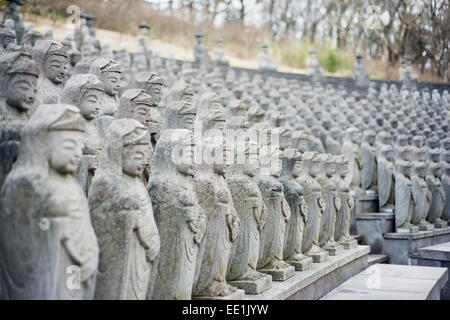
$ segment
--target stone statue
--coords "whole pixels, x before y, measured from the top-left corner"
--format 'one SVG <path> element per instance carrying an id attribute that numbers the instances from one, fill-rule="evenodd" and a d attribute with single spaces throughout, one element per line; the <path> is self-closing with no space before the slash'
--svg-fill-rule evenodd
<path id="1" fill-rule="evenodd" d="M 148 94 L 144 91 L 140 89 L 128 89 L 123 92 L 120 98 L 119 107 L 117 113 L 117 118 L 122 119 L 133 119 L 138 121 L 148 129 L 151 121 L 152 115 L 153 98 Z"/>
<path id="2" fill-rule="evenodd" d="M 4 27 L 0 27 L 0 53 L 2 53 L 14 51 L 18 51 L 17 42 L 15 31 L 11 28 Z M 8 20 L 5 22 L 12 22 L 12 20 Z"/>
<path id="3" fill-rule="evenodd" d="M 101 111 L 99 116 L 95 120 L 101 136 L 105 137 L 107 128 L 111 122 L 115 119 L 119 104 L 119 91 L 121 87 L 121 68 L 119 64 L 113 60 L 104 58 L 97 58 L 91 62 L 91 64 L 88 72 L 98 77 L 104 84 L 104 93 L 101 105 Z"/>
<path id="4" fill-rule="evenodd" d="M 319 263 L 325 261 L 328 257 L 328 253 L 319 247 L 320 228 L 322 216 L 325 209 L 326 204 L 321 192 L 321 186 L 315 178 L 320 174 L 320 161 L 316 152 L 305 152 L 302 156 L 302 173 L 296 179 L 297 183 L 301 185 L 304 191 L 304 198 L 309 209 L 308 219 L 306 223 L 303 235 L 302 252 L 312 258 L 314 263 Z"/>
<path id="5" fill-rule="evenodd" d="M 311 79 L 314 82 L 320 82 L 324 80 L 324 75 L 317 58 L 315 48 L 311 48 L 309 51 L 309 55 L 306 61 L 307 74 Z"/>
<path id="6" fill-rule="evenodd" d="M 444 188 L 441 181 L 442 175 L 441 163 L 429 163 L 429 169 L 428 173 L 426 177 L 427 186 L 431 193 L 431 197 L 430 206 L 427 217 L 427 221 L 434 224 L 435 228 L 443 228 L 447 227 L 447 222 L 441 219 L 443 213 L 446 196 Z"/>
<path id="7" fill-rule="evenodd" d="M 368 73 L 366 72 L 362 63 L 363 57 L 360 53 L 357 53 L 356 57 L 356 61 L 354 65 L 354 79 L 356 87 L 363 88 L 368 88 L 370 81 Z"/>
<path id="8" fill-rule="evenodd" d="M 417 74 L 414 71 L 412 67 L 412 58 L 408 55 L 403 58 L 403 60 L 401 66 L 399 69 L 399 79 L 403 84 L 405 87 L 409 88 L 414 87 L 418 80 L 418 78 Z"/>
<path id="9" fill-rule="evenodd" d="M 395 181 L 395 228 L 396 232 L 403 232 L 414 233 L 418 231 L 418 227 L 411 223 L 412 216 L 415 204 L 415 199 L 413 195 L 411 177 L 411 169 L 412 165 L 410 162 L 400 161 L 397 166 Z"/>
<path id="10" fill-rule="evenodd" d="M 198 251 L 206 230 L 206 217 L 202 212 L 194 188 L 193 179 L 194 175 L 193 154 L 193 134 L 187 129 L 169 129 L 161 136 L 156 147 L 148 189 L 153 206 L 155 218 L 160 233 L 161 247 L 154 290 L 153 299 L 162 300 L 174 299 L 181 300 L 191 299 L 196 267 L 198 263 Z M 171 156 L 178 152 L 182 151 L 183 155 L 181 159 Z"/>
<path id="11" fill-rule="evenodd" d="M 361 174 L 364 164 L 360 147 L 360 132 L 355 128 L 353 127 L 346 130 L 345 134 L 344 141 L 342 148 L 342 154 L 346 156 L 349 160 L 349 167 L 350 173 L 347 178 L 346 182 L 351 188 L 357 192 L 361 189 Z"/>
<path id="12" fill-rule="evenodd" d="M 295 149 L 289 148 L 284 151 L 283 160 L 283 166 L 282 173 L 279 180 L 282 184 L 284 189 L 284 194 L 291 211 L 291 217 L 288 223 L 285 238 L 284 250 L 283 254 L 285 261 L 294 266 L 296 271 L 303 271 L 309 269 L 312 264 L 312 258 L 304 255 L 302 252 L 302 246 L 304 229 L 309 217 L 309 209 L 303 195 L 303 188 L 295 181 L 301 175 L 301 159 L 302 155 Z"/>
<path id="13" fill-rule="evenodd" d="M 393 212 L 394 208 L 395 198 L 395 175 L 394 164 L 392 163 L 393 155 L 393 148 L 389 146 L 383 146 L 380 152 L 378 159 L 378 170 L 377 175 L 379 200 L 379 204 L 380 212 Z"/>
<path id="14" fill-rule="evenodd" d="M 428 188 L 426 180 L 427 168 L 426 163 L 422 162 L 414 162 L 414 174 L 411 179 L 412 183 L 412 190 L 415 204 L 413 212 L 411 221 L 413 224 L 418 226 L 420 231 L 427 231 L 434 230 L 434 225 L 430 224 L 426 219 L 429 211 L 431 200 L 431 192 Z"/>
<path id="15" fill-rule="evenodd" d="M 84 193 L 74 176 L 82 155 L 83 138 L 85 122 L 77 108 L 69 105 L 41 105 L 30 119 L 24 131 L 17 164 L 10 173 L 2 188 L 0 198 L 0 265 L 1 283 L 3 287 L 3 298 L 14 300 L 37 299 L 93 299 L 97 271 L 99 250 L 96 237 L 90 221 L 88 202 Z"/>
<path id="16" fill-rule="evenodd" d="M 335 180 L 337 188 L 337 196 L 341 199 L 340 204 L 341 202 L 340 210 L 337 210 L 337 216 L 335 230 L 335 239 L 338 243 L 343 245 L 346 250 L 352 249 L 357 247 L 357 242 L 350 234 L 351 217 L 354 209 L 354 200 L 350 192 L 350 188 L 345 182 L 346 177 L 349 173 L 349 160 L 344 156 L 339 156 L 336 160 L 336 162 L 338 169 L 336 173 Z"/>
<path id="17" fill-rule="evenodd" d="M 332 178 L 336 175 L 336 161 L 331 154 L 322 154 L 321 160 L 322 164 L 322 173 L 317 177 L 317 181 L 320 183 L 323 197 L 325 201 L 325 209 L 322 217 L 319 238 L 319 245 L 328 252 L 330 256 L 335 256 L 342 252 L 344 248 L 335 241 L 335 229 L 337 216 L 337 212 L 340 210 L 342 205 L 341 200 L 337 193 L 337 189 L 336 180 Z"/>
<path id="18" fill-rule="evenodd" d="M 233 251 L 227 276 L 229 283 L 245 290 L 246 294 L 258 294 L 270 288 L 272 284 L 270 275 L 267 275 L 256 270 L 259 256 L 261 241 L 261 232 L 267 220 L 267 209 L 264 203 L 261 193 L 255 180 L 258 172 L 258 165 L 257 161 L 259 152 L 258 145 L 250 140 L 244 147 L 243 152 L 247 161 L 244 163 L 239 163 L 236 158 L 226 175 L 228 184 L 232 197 L 235 209 L 239 216 L 240 222 L 240 230 L 234 245 Z"/>
<path id="19" fill-rule="evenodd" d="M 258 55 L 258 61 L 259 69 L 263 71 L 276 71 L 278 67 L 274 64 L 273 64 L 270 58 L 269 51 L 268 52 L 269 47 L 268 44 L 264 43 L 261 46 L 261 51 Z"/>
<path id="20" fill-rule="evenodd" d="M 7 0 L 8 4 L 7 8 L 4 13 L 3 16 L 2 23 L 4 24 L 6 20 L 10 19 L 14 21 L 14 28 L 17 38 L 17 43 L 22 43 L 22 37 L 24 32 L 23 19 L 22 15 L 18 12 L 20 7 L 21 6 L 25 3 L 21 0 Z"/>
<path id="21" fill-rule="evenodd" d="M 206 138 L 203 142 L 203 154 L 211 155 L 214 151 L 215 156 L 209 161 L 203 160 L 203 164 L 198 166 L 195 175 L 195 190 L 201 207 L 207 219 L 206 234 L 200 250 L 201 264 L 197 269 L 193 292 L 193 296 L 202 299 L 243 299 L 244 291 L 230 285 L 225 281 L 233 245 L 239 232 L 240 226 L 240 221 L 233 204 L 232 197 L 224 176 L 227 170 L 227 163 L 226 158 L 229 151 L 226 140 L 218 135 Z"/>
<path id="22" fill-rule="evenodd" d="M 104 87 L 102 83 L 96 76 L 88 74 L 73 75 L 67 82 L 63 90 L 61 99 L 63 103 L 73 105 L 79 108 L 81 114 L 86 121 L 85 136 L 83 154 L 76 177 L 86 194 L 88 194 L 89 188 L 98 165 L 98 159 L 100 154 L 102 143 L 98 129 L 95 123 L 95 119 L 99 116 L 100 112 L 101 103 L 104 91 Z"/>
<path id="23" fill-rule="evenodd" d="M 59 42 L 48 40 L 38 40 L 32 50 L 32 55 L 33 59 L 41 69 L 40 75 L 37 86 L 37 91 L 34 106 L 29 110 L 30 114 L 33 114 L 38 106 L 42 104 L 59 103 L 63 87 L 63 83 L 66 79 L 66 67 L 68 58 L 66 48 Z"/>
<path id="24" fill-rule="evenodd" d="M 363 140 L 361 145 L 361 149 L 363 166 L 361 174 L 361 182 L 363 190 L 369 191 L 376 192 L 377 186 L 377 163 L 375 141 L 376 135 L 374 131 L 370 130 L 364 131 Z"/>
<path id="25" fill-rule="evenodd" d="M 445 200 L 443 213 L 441 218 L 448 223 L 450 222 L 450 164 L 447 162 L 444 167 L 445 169 L 441 182 L 446 195 Z"/>
<path id="26" fill-rule="evenodd" d="M 25 53 L 18 52 L 0 54 L 0 77 L 2 80 L 0 83 L 0 181 L 0 189 L 7 175 L 12 168 L 17 159 L 21 137 L 24 126 L 28 120 L 28 111 L 34 103 L 35 95 L 35 90 L 39 75 L 39 69 L 35 62 L 31 60 L 31 56 Z"/>
<path id="27" fill-rule="evenodd" d="M 210 67 L 209 66 L 211 62 L 211 59 L 208 53 L 208 49 L 202 45 L 203 37 L 204 37 L 202 33 L 200 32 L 199 32 L 195 34 L 196 42 L 193 49 L 194 51 L 194 63 L 198 66 Z"/>
<path id="28" fill-rule="evenodd" d="M 225 58 L 223 44 L 223 38 L 218 38 L 216 41 L 216 46 L 214 50 L 215 63 L 220 66 L 228 67 L 229 65 L 229 61 Z"/>
<path id="29" fill-rule="evenodd" d="M 155 115 L 155 119 L 157 118 L 161 119 L 161 122 L 154 122 L 150 124 L 149 130 L 152 137 L 152 144 L 154 148 L 161 133 L 162 127 L 162 120 L 164 119 L 165 111 L 165 106 L 162 102 L 162 90 L 164 81 L 157 73 L 151 72 L 139 72 L 134 78 L 134 83 L 136 88 L 143 90 L 153 98 L 153 106 Z M 157 110 L 158 114 L 155 114 Z"/>
<path id="30" fill-rule="evenodd" d="M 284 197 L 283 186 L 278 180 L 280 176 L 282 168 L 282 154 L 277 146 L 265 146 L 261 148 L 261 155 L 260 159 L 261 163 L 266 163 L 270 162 L 269 175 L 260 174 L 258 185 L 267 209 L 267 220 L 262 230 L 261 237 L 261 244 L 258 265 L 258 270 L 271 275 L 273 280 L 278 281 L 283 281 L 293 276 L 295 272 L 295 268 L 284 261 L 283 260 L 283 251 L 286 229 L 288 223 L 291 215 L 290 209 Z"/>
<path id="31" fill-rule="evenodd" d="M 100 249 L 99 272 L 97 278 L 95 298 L 111 300 L 142 300 L 152 297 L 153 286 L 157 268 L 157 258 L 160 247 L 160 240 L 158 230 L 154 219 L 151 201 L 145 186 L 140 178 L 145 168 L 149 155 L 150 137 L 145 127 L 136 120 L 128 119 L 120 119 L 112 122 L 108 128 L 106 142 L 98 171 L 93 181 L 89 196 L 89 203 L 94 229 L 98 238 Z"/>
<path id="32" fill-rule="evenodd" d="M 176 81 L 170 90 L 166 101 L 166 105 L 173 101 L 183 101 L 191 103 L 195 102 L 194 101 L 194 96 L 195 92 L 190 84 L 183 80 L 179 81 Z"/>

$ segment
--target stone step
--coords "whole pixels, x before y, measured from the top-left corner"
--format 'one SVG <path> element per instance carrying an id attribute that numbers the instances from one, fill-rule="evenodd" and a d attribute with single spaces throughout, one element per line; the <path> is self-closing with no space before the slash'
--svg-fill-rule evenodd
<path id="1" fill-rule="evenodd" d="M 444 268 L 399 265 L 383 264 L 375 264 L 347 281 L 323 297 L 322 300 L 439 300 L 441 297 L 441 291 L 448 279 L 448 270 Z"/>
<path id="2" fill-rule="evenodd" d="M 362 236 L 362 243 L 371 246 L 371 253 L 376 254 L 384 254 L 384 234 L 390 232 L 394 232 L 394 214 L 390 213 L 383 213 L 373 212 L 371 213 L 363 213 L 357 214 L 356 219 L 356 225 L 357 233 Z"/>
<path id="3" fill-rule="evenodd" d="M 294 276 L 284 281 L 273 281 L 271 288 L 264 292 L 259 294 L 246 294 L 244 300 L 317 300 L 353 276 L 368 268 L 368 256 L 370 248 L 367 246 L 358 246 L 357 248 L 349 250 L 345 250 L 337 256 L 329 256 L 324 262 L 318 263 L 313 263 L 311 268 L 304 271 L 296 271 Z"/>
<path id="4" fill-rule="evenodd" d="M 371 266 L 375 264 L 384 263 L 386 263 L 388 260 L 388 256 L 383 254 L 369 254 L 368 259 L 368 265 Z"/>

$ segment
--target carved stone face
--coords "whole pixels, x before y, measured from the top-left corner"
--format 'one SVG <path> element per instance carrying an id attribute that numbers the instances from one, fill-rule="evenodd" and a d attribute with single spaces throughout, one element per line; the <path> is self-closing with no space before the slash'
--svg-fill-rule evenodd
<path id="1" fill-rule="evenodd" d="M 349 171 L 349 164 L 347 163 L 342 163 L 340 166 L 340 173 L 341 177 L 343 177 L 347 176 L 347 175 Z"/>
<path id="2" fill-rule="evenodd" d="M 182 162 L 175 165 L 177 170 L 184 175 L 189 176 L 194 176 L 195 172 L 194 157 L 194 147 L 191 142 L 192 141 L 185 141 L 183 147 L 183 159 L 186 161 L 180 161 Z"/>
<path id="3" fill-rule="evenodd" d="M 67 70 L 66 66 L 67 62 L 67 58 L 63 56 L 59 55 L 52 55 L 46 59 L 44 65 L 44 73 L 45 77 L 51 81 L 56 84 L 61 84 L 65 79 Z"/>
<path id="4" fill-rule="evenodd" d="M 189 130 L 189 131 L 193 131 L 194 129 L 194 123 L 196 116 L 195 114 L 185 114 L 180 116 L 182 117 L 183 128 Z"/>
<path id="5" fill-rule="evenodd" d="M 3 40 L 3 46 L 5 50 L 13 49 L 16 45 L 17 41 L 15 37 L 7 36 L 5 36 Z"/>
<path id="6" fill-rule="evenodd" d="M 148 92 L 153 98 L 154 102 L 154 106 L 158 106 L 161 100 L 161 97 L 162 85 L 158 84 L 153 84 L 149 86 Z"/>
<path id="7" fill-rule="evenodd" d="M 100 113 L 100 104 L 102 97 L 103 92 L 99 91 L 100 90 L 91 89 L 86 92 L 82 98 L 81 103 L 79 108 L 82 115 L 86 120 L 92 120 L 98 117 Z"/>
<path id="8" fill-rule="evenodd" d="M 148 159 L 148 150 L 149 150 L 147 145 L 130 145 L 123 148 L 122 152 L 123 166 L 123 172 L 128 175 L 132 177 L 139 177 L 143 173 L 147 163 Z"/>
<path id="9" fill-rule="evenodd" d="M 310 168 L 309 173 L 312 177 L 315 177 L 319 175 L 321 170 L 320 161 L 312 161 L 311 164 Z"/>
<path id="10" fill-rule="evenodd" d="M 51 133 L 51 146 L 49 162 L 51 169 L 62 175 L 76 174 L 82 157 L 83 141 L 83 133 L 75 131 L 56 131 Z"/>
<path id="11" fill-rule="evenodd" d="M 151 107 L 145 104 L 139 104 L 133 109 L 132 113 L 133 115 L 133 119 L 137 120 L 147 128 L 149 126 L 151 118 Z"/>
<path id="12" fill-rule="evenodd" d="M 121 87 L 121 80 L 120 82 L 121 74 L 118 72 L 106 72 L 102 74 L 102 79 L 101 79 L 104 85 L 104 89 L 106 94 L 110 96 L 115 96 L 118 94 Z"/>
<path id="13" fill-rule="evenodd" d="M 37 77 L 33 75 L 23 74 L 15 74 L 8 80 L 7 87 L 5 93 L 6 101 L 8 105 L 22 112 L 27 112 L 34 102 L 36 90 Z"/>
<path id="14" fill-rule="evenodd" d="M 291 172 L 292 176 L 295 178 L 299 177 L 302 171 L 302 160 L 298 159 L 300 160 L 295 161 L 294 165 Z"/>
<path id="15" fill-rule="evenodd" d="M 326 175 L 330 177 L 334 175 L 336 172 L 336 164 L 334 163 L 327 163 L 325 166 Z"/>

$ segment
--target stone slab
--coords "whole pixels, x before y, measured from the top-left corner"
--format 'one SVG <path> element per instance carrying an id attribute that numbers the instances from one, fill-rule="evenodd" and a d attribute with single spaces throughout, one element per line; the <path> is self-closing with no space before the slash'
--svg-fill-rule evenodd
<path id="1" fill-rule="evenodd" d="M 441 290 L 448 279 L 448 271 L 444 268 L 439 268 L 412 266 L 381 264 L 376 264 L 347 281 L 323 297 L 322 300 L 439 300 Z"/>
<path id="2" fill-rule="evenodd" d="M 271 275 L 273 281 L 284 281 L 292 277 L 295 273 L 295 269 L 292 265 L 283 269 L 261 269 L 257 271 Z"/>
<path id="3" fill-rule="evenodd" d="M 389 263 L 407 265 L 411 264 L 410 257 L 422 248 L 450 241 L 450 227 L 442 229 L 436 229 L 432 231 L 420 231 L 417 233 L 412 234 L 404 233 L 386 233 L 384 236 L 384 254 L 389 255 Z"/>
<path id="4" fill-rule="evenodd" d="M 324 251 L 322 252 L 320 252 L 312 254 L 307 254 L 308 256 L 312 258 L 313 263 L 320 263 L 325 261 L 329 256 L 328 252 Z"/>
<path id="5" fill-rule="evenodd" d="M 265 276 L 259 279 L 252 281 L 248 280 L 234 281 L 228 281 L 229 284 L 245 291 L 245 294 L 258 294 L 263 292 L 271 288 L 272 284 L 272 279 L 271 275 L 265 275 Z"/>
<path id="6" fill-rule="evenodd" d="M 364 244 L 371 246 L 371 253 L 380 254 L 384 253 L 384 234 L 390 232 L 394 232 L 394 214 L 390 213 L 365 213 L 361 214 L 358 214 L 356 223 L 357 231 L 362 237 Z"/>
<path id="7" fill-rule="evenodd" d="M 344 247 L 345 250 L 352 250 L 356 248 L 357 248 L 358 244 L 356 239 L 355 239 L 348 241 L 339 243 Z"/>
<path id="8" fill-rule="evenodd" d="M 427 225 L 420 225 L 419 228 L 420 231 L 433 231 L 435 228 L 435 226 L 431 224 Z"/>
<path id="9" fill-rule="evenodd" d="M 388 260 L 388 256 L 383 254 L 369 254 L 368 261 L 369 266 L 376 264 L 383 263 L 387 262 Z"/>
<path id="10" fill-rule="evenodd" d="M 337 256 L 332 256 L 322 263 L 313 264 L 311 268 L 305 271 L 295 273 L 293 277 L 283 282 L 272 282 L 272 288 L 258 295 L 246 295 L 243 300 L 284 300 L 288 299 L 297 300 L 314 300 L 318 299 L 335 288 L 342 283 L 356 274 L 367 268 L 368 264 L 368 255 L 370 251 L 369 246 L 359 246 L 355 249 L 346 251 Z"/>

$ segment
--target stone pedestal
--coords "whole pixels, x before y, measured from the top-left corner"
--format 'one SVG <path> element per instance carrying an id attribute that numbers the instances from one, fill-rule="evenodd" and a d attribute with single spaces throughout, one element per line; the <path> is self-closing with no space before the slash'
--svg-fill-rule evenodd
<path id="1" fill-rule="evenodd" d="M 229 281 L 227 282 L 231 285 L 239 288 L 244 290 L 246 295 L 247 294 L 259 294 L 271 288 L 272 286 L 272 278 L 269 274 L 264 276 L 259 279 L 255 280 L 247 280 Z"/>
<path id="2" fill-rule="evenodd" d="M 435 229 L 439 229 L 446 228 L 448 226 L 447 222 L 444 221 L 435 223 L 434 224 Z"/>
<path id="3" fill-rule="evenodd" d="M 330 247 L 323 247 L 323 249 L 327 251 L 330 257 L 331 256 L 336 256 L 340 254 L 344 251 L 344 246 L 342 245 L 336 245 L 338 246 Z"/>
<path id="4" fill-rule="evenodd" d="M 378 197 L 374 190 L 368 190 L 374 192 L 368 194 L 367 190 L 365 193 L 355 195 L 355 206 L 354 211 L 352 214 L 350 230 L 350 234 L 354 235 L 359 234 L 357 230 L 357 218 L 359 214 L 379 212 Z"/>
<path id="5" fill-rule="evenodd" d="M 450 241 L 445 243 L 439 244 L 419 249 L 417 253 L 411 255 L 411 265 L 424 266 L 446 268 L 450 273 Z M 450 300 L 450 281 L 447 281 L 444 286 L 441 290 L 441 300 Z"/>
<path id="6" fill-rule="evenodd" d="M 295 273 L 295 268 L 292 266 L 291 266 L 281 269 L 259 269 L 258 271 L 265 273 L 272 276 L 272 280 L 275 281 L 284 281 L 292 277 Z"/>
<path id="7" fill-rule="evenodd" d="M 384 236 L 384 253 L 389 256 L 389 263 L 405 265 L 411 264 L 410 256 L 416 253 L 419 249 L 433 245 L 439 244 L 450 241 L 450 227 L 442 229 L 436 229 L 432 231 L 421 231 L 412 234 L 406 233 L 386 233 Z"/>
<path id="8" fill-rule="evenodd" d="M 303 260 L 299 261 L 286 261 L 290 264 L 295 267 L 295 271 L 304 271 L 308 269 L 312 266 L 313 260 L 311 257 L 305 257 Z"/>
<path id="9" fill-rule="evenodd" d="M 355 249 L 346 251 L 337 256 L 332 256 L 322 263 L 314 263 L 310 269 L 300 272 L 295 272 L 294 276 L 283 282 L 273 282 L 270 289 L 260 294 L 254 295 L 246 294 L 243 300 L 317 300 L 338 286 L 345 281 L 367 268 L 368 264 L 368 256 L 370 249 L 368 246 L 359 246 Z"/>
<path id="10" fill-rule="evenodd" d="M 227 296 L 222 296 L 208 297 L 194 296 L 193 295 L 192 300 L 236 300 L 241 300 L 244 298 L 245 294 L 244 290 L 240 289 L 238 289 L 233 293 Z"/>
<path id="11" fill-rule="evenodd" d="M 328 252 L 324 251 L 320 252 L 314 253 L 311 254 L 308 254 L 308 256 L 312 258 L 313 263 L 320 263 L 324 261 L 328 258 L 329 255 Z"/>
<path id="12" fill-rule="evenodd" d="M 395 208 L 393 207 L 381 207 L 379 211 L 382 213 L 393 213 L 395 212 Z"/>
<path id="13" fill-rule="evenodd" d="M 390 213 L 364 213 L 362 214 L 358 214 L 356 223 L 357 227 L 357 232 L 362 238 L 364 244 L 369 245 L 371 249 L 371 253 L 380 254 L 384 253 L 384 234 L 388 232 L 394 232 L 394 214 Z"/>
<path id="14" fill-rule="evenodd" d="M 342 242 L 339 244 L 343 245 L 344 249 L 347 250 L 352 250 L 358 247 L 357 240 L 355 239 L 353 239 L 348 241 Z"/>
<path id="15" fill-rule="evenodd" d="M 427 224 L 425 225 L 419 225 L 419 231 L 433 231 L 435 228 L 435 226 L 431 224 Z"/>
<path id="16" fill-rule="evenodd" d="M 412 227 L 405 227 L 397 228 L 396 231 L 398 233 L 406 233 L 410 234 L 419 232 L 419 228 L 416 226 Z"/>

